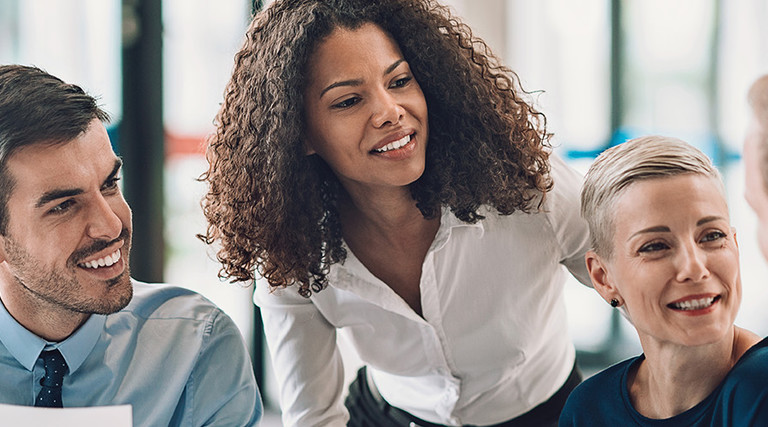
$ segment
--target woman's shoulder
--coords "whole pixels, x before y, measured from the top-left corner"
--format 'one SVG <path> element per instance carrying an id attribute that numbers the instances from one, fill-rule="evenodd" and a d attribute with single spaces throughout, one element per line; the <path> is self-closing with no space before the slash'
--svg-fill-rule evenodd
<path id="1" fill-rule="evenodd" d="M 716 416 L 724 420 L 724 425 L 768 425 L 768 337 L 751 347 L 740 359 L 723 382 L 718 399 Z"/>
<path id="2" fill-rule="evenodd" d="M 727 387 L 743 387 L 751 384 L 768 389 L 768 338 L 764 338 L 746 351 L 725 379 L 724 384 Z"/>
<path id="3" fill-rule="evenodd" d="M 623 402 L 626 388 L 624 385 L 627 373 L 633 364 L 642 357 L 638 356 L 617 363 L 591 376 L 574 389 L 567 401 L 560 419 L 560 425 L 576 426 L 585 425 L 604 425 L 605 420 L 619 420 L 631 416 L 626 413 L 625 406 Z"/>
<path id="4" fill-rule="evenodd" d="M 596 373 L 583 381 L 574 391 L 571 396 L 579 392 L 579 394 L 585 393 L 589 394 L 595 392 L 615 394 L 616 389 L 611 387 L 621 386 L 622 381 L 632 364 L 642 357 L 640 355 L 614 364 Z M 595 398 L 592 395 L 590 399 Z"/>

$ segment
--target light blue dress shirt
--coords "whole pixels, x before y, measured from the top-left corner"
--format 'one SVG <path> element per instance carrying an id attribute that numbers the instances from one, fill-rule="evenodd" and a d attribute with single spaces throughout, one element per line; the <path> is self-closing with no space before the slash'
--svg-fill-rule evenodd
<path id="1" fill-rule="evenodd" d="M 261 400 L 252 369 L 251 361 L 239 331 L 230 318 L 207 299 L 187 289 L 157 284 L 148 284 L 134 281 L 134 297 L 125 309 L 110 315 L 93 315 L 70 337 L 59 343 L 48 342 L 23 328 L 0 303 L 0 403 L 33 406 L 45 370 L 39 356 L 41 350 L 59 348 L 70 369 L 63 382 L 62 399 L 65 407 L 79 407 L 130 404 L 133 408 L 134 426 L 255 426 L 262 415 Z"/>

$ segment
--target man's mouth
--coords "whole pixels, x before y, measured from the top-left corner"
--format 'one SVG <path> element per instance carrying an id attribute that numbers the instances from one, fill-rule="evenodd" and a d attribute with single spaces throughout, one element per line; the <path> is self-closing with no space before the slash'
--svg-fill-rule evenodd
<path id="1" fill-rule="evenodd" d="M 102 267 L 107 267 L 111 266 L 121 259 L 121 255 L 120 248 L 113 253 L 109 255 L 105 256 L 101 258 L 89 260 L 78 264 L 79 267 L 83 268 L 87 268 L 94 269 Z"/>

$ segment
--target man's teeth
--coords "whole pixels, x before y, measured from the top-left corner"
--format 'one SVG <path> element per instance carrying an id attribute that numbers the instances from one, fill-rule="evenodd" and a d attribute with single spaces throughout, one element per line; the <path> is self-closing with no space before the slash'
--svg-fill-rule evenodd
<path id="1" fill-rule="evenodd" d="M 81 264 L 83 266 L 87 268 L 91 268 L 93 269 L 101 267 L 107 267 L 112 265 L 117 262 L 120 258 L 120 250 L 118 250 L 112 254 L 96 260 L 87 261 Z"/>
<path id="2" fill-rule="evenodd" d="M 708 297 L 699 299 L 695 300 L 691 300 L 677 303 L 670 304 L 674 308 L 684 310 L 697 310 L 701 309 L 706 308 L 712 305 L 716 298 L 717 297 Z"/>
<path id="3" fill-rule="evenodd" d="M 411 139 L 411 135 L 408 135 L 398 140 L 393 142 L 392 142 L 378 149 L 373 150 L 380 153 L 400 148 L 406 145 Z"/>

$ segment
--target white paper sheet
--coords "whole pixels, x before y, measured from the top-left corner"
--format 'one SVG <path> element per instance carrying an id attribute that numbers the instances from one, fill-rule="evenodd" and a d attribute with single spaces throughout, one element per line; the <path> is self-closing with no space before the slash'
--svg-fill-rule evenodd
<path id="1" fill-rule="evenodd" d="M 93 427 L 97 426 L 124 427 L 132 427 L 132 405 L 106 406 L 79 408 L 43 408 L 0 404 L 0 425 L 12 427 L 47 427 L 51 426 L 72 427 Z"/>

